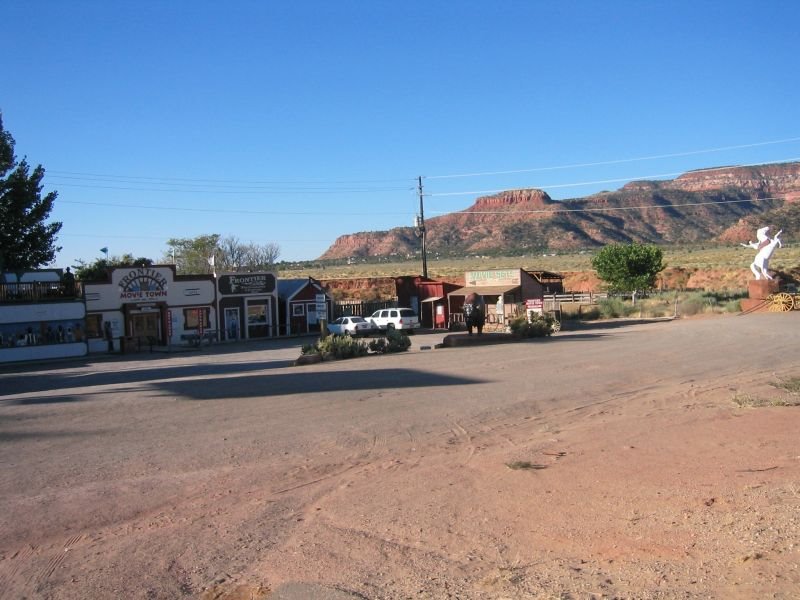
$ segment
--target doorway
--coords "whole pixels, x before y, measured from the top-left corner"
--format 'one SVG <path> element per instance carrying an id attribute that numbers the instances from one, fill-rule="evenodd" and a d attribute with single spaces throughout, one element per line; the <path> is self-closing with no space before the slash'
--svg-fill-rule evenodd
<path id="1" fill-rule="evenodd" d="M 131 313 L 131 337 L 136 340 L 138 345 L 151 345 L 155 343 L 160 343 L 160 313 L 156 311 L 151 312 L 139 313 Z"/>
<path id="2" fill-rule="evenodd" d="M 230 307 L 224 309 L 224 317 L 225 339 L 232 341 L 238 340 L 240 337 L 240 315 L 238 307 Z"/>
<path id="3" fill-rule="evenodd" d="M 271 313 L 269 299 L 257 299 L 248 301 L 247 306 L 248 332 L 248 339 L 268 337 L 271 333 Z"/>

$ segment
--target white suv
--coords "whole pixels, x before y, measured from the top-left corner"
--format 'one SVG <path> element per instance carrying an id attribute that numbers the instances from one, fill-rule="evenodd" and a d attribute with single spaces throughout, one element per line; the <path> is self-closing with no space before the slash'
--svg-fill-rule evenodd
<path id="1" fill-rule="evenodd" d="M 394 329 L 412 331 L 420 327 L 419 319 L 412 309 L 406 308 L 390 308 L 376 311 L 367 319 L 372 322 L 375 329 L 384 330 Z"/>

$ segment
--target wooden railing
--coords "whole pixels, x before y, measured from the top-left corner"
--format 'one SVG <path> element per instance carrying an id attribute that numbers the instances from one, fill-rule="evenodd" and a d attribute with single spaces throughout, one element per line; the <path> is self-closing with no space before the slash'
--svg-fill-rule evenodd
<path id="1" fill-rule="evenodd" d="M 26 303 L 60 301 L 79 299 L 83 299 L 83 286 L 79 281 L 71 285 L 66 285 L 60 282 L 30 282 L 28 283 L 0 283 L 0 303 Z"/>
<path id="2" fill-rule="evenodd" d="M 545 304 L 549 301 L 557 304 L 561 302 L 567 302 L 583 304 L 595 304 L 598 300 L 607 298 L 608 294 L 604 292 L 600 293 L 592 292 L 579 292 L 575 293 L 553 294 L 544 296 Z"/>
<path id="3" fill-rule="evenodd" d="M 357 316 L 368 317 L 377 310 L 388 308 L 397 308 L 398 304 L 396 299 L 387 301 L 377 301 L 343 300 L 334 302 L 333 311 L 333 319 L 343 316 Z"/>

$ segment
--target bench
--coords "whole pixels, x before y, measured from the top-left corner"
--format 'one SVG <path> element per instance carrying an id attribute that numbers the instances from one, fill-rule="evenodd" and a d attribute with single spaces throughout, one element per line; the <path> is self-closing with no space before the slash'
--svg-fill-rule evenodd
<path id="1" fill-rule="evenodd" d="M 212 330 L 206 331 L 201 335 L 197 333 L 183 334 L 180 336 L 182 341 L 188 342 L 191 345 L 197 347 L 201 347 L 204 341 L 207 341 L 209 346 L 216 340 L 217 332 Z"/>

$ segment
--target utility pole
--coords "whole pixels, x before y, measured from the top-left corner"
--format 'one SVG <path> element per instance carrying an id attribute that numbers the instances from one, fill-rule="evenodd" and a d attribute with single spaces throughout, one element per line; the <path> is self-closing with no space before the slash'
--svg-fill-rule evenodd
<path id="1" fill-rule="evenodd" d="M 428 278 L 427 263 L 426 232 L 424 217 L 424 213 L 422 176 L 418 176 L 418 190 L 420 206 L 419 214 L 417 217 L 415 225 L 415 233 L 421 238 L 422 266 L 422 277 Z"/>

